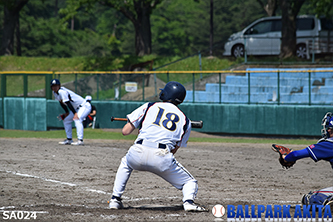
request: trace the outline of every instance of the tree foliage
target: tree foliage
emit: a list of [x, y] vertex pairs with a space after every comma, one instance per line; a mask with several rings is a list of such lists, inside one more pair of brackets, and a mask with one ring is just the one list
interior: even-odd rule
[[[133, 20], [139, 20], [137, 9], [144, 6], [140, 5], [135, 6], [135, 3], [142, 2], [151, 4], [147, 10], [150, 19], [151, 45], [143, 54], [151, 53], [160, 55], [184, 57], [201, 51], [203, 53], [208, 52], [210, 32], [209, 28], [210, 10], [210, 0], [162, 0], [156, 1], [130, 0], [126, 1], [110, 0], [35, 0], [29, 1], [20, 11], [20, 18], [21, 54], [25, 56], [67, 57], [79, 56], [112, 57], [122, 55], [139, 55], [138, 50], [137, 28]], [[231, 34], [241, 30], [255, 20], [268, 15], [268, 8], [277, 15], [282, 15], [280, 4], [274, 10], [266, 5], [272, 5], [283, 0], [239, 0], [227, 1], [214, 0], [214, 55], [222, 55], [223, 45]], [[312, 14], [332, 16], [332, 0], [305, 0], [298, 14]], [[4, 15], [5, 3], [9, 0], [0, 0], [0, 38], [3, 39], [8, 33], [4, 29], [5, 16]], [[17, 37], [13, 34], [12, 39], [16, 40], [11, 42], [16, 44]], [[18, 54], [12, 46], [12, 54]]]
[[162, 0], [129, 0], [125, 1], [113, 0], [67, 0], [68, 4], [67, 8], [63, 12], [68, 18], [68, 15], [74, 16], [75, 13], [80, 7], [85, 6], [86, 11], [91, 10], [98, 3], [104, 6], [108, 7], [113, 8], [122, 13], [133, 25], [135, 32], [135, 51], [136, 55], [142, 56], [147, 54], [151, 54], [152, 51], [151, 46], [151, 29], [150, 16], [153, 10]]

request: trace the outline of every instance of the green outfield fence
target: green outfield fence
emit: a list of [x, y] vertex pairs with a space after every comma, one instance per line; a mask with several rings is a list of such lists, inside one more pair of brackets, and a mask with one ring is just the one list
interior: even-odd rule
[[[191, 120], [203, 120], [204, 128], [195, 130], [203, 132], [233, 134], [307, 136], [320, 136], [321, 120], [326, 112], [333, 112], [333, 102], [314, 103], [313, 97], [317, 90], [326, 90], [330, 96], [332, 92], [330, 88], [333, 70], [329, 68], [325, 70], [282, 70], [278, 69], [234, 71], [230, 70], [210, 71], [154, 71], [122, 72], [118, 71], [102, 72], [30, 72], [26, 71], [0, 72], [1, 97], [0, 102], [0, 126], [6, 129], [13, 129], [43, 131], [50, 129], [63, 127], [55, 116], [63, 112], [57, 101], [53, 100], [49, 84], [52, 78], [58, 78], [64, 86], [83, 96], [92, 95], [93, 99], [92, 103], [97, 109], [96, 128], [121, 128], [124, 123], [110, 121], [110, 116], [123, 117], [140, 105], [147, 101], [157, 101], [159, 90], [169, 81], [178, 81], [185, 85], [188, 93], [186, 101], [179, 106]], [[276, 100], [265, 102], [255, 102], [256, 96], [266, 92], [257, 92], [258, 84], [264, 87], [263, 91], [272, 89], [264, 86], [265, 80], [273, 79]], [[298, 81], [303, 81], [302, 92], [294, 90], [288, 94], [283, 92], [288, 87], [287, 76]], [[303, 92], [308, 101], [301, 103], [285, 102], [281, 99], [288, 95], [300, 97]], [[126, 92], [126, 83], [136, 83], [136, 92]], [[235, 94], [243, 101], [225, 101], [226, 97]], [[215, 98], [209, 102], [200, 102], [200, 99], [209, 99], [213, 94]], [[215, 87], [212, 91], [207, 90], [209, 84]], [[255, 80], [260, 82], [255, 86]], [[134, 86], [129, 84], [129, 88]], [[235, 90], [230, 92], [226, 90]]]

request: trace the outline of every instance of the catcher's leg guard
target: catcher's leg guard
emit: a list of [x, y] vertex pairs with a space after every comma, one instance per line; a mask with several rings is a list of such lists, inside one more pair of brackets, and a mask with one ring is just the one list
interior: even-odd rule
[[328, 205], [333, 204], [333, 187], [328, 187], [330, 188], [327, 188], [315, 191], [312, 191], [302, 197], [302, 204], [307, 205]]

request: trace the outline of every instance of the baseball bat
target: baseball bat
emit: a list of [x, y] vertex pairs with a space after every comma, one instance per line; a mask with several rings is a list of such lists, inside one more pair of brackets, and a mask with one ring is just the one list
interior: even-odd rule
[[[203, 126], [203, 122], [202, 120], [198, 121], [195, 121], [191, 120], [191, 127], [194, 128], [202, 128]], [[111, 117], [111, 122], [116, 121], [127, 121], [127, 118], [123, 118]]]

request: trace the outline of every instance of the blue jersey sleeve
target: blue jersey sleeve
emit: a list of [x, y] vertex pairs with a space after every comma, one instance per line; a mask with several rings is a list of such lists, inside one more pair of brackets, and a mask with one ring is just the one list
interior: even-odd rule
[[324, 141], [319, 143], [311, 145], [306, 148], [308, 151], [311, 157], [314, 161], [325, 160], [332, 162], [333, 158], [333, 143], [328, 141]]
[[307, 148], [304, 149], [300, 150], [298, 150], [294, 151], [288, 154], [285, 158], [286, 161], [289, 162], [294, 162], [300, 159], [310, 157], [310, 153], [309, 153]]

